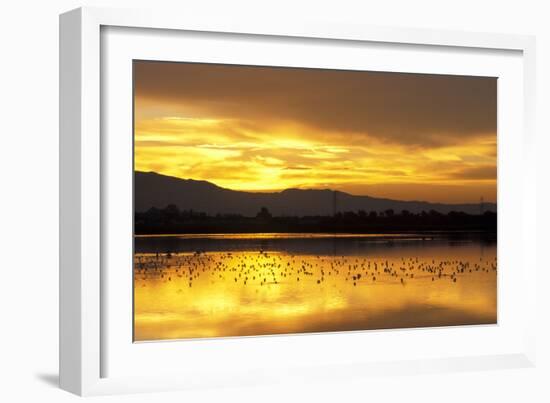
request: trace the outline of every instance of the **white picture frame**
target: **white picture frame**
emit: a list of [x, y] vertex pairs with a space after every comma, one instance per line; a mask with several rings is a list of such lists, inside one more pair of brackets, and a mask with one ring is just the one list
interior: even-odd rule
[[[535, 296], [537, 263], [535, 259], [535, 179], [534, 142], [535, 40], [530, 36], [356, 26], [309, 21], [299, 25], [277, 21], [211, 20], [146, 10], [123, 10], [96, 8], [80, 8], [60, 16], [60, 384], [63, 389], [81, 395], [107, 394], [277, 382], [292, 382], [298, 377], [319, 380], [384, 373], [397, 374], [534, 366], [535, 360]], [[108, 119], [107, 103], [118, 111], [132, 109], [124, 88], [114, 85], [102, 75], [124, 74], [124, 59], [111, 66], [101, 59], [113, 55], [103, 48], [113, 47], [120, 50], [117, 57], [133, 58], [132, 52], [121, 51], [139, 28], [145, 36], [155, 33], [151, 39], [140, 38], [144, 48], [158, 48], [149, 57], [167, 57], [163, 53], [178, 40], [178, 33], [192, 32], [194, 38], [217, 32], [216, 41], [229, 41], [230, 37], [243, 36], [260, 41], [300, 41], [301, 46], [317, 39], [334, 51], [346, 44], [370, 44], [420, 47], [424, 50], [451, 51], [450, 60], [460, 60], [469, 52], [482, 56], [492, 52], [497, 59], [484, 59], [473, 64], [480, 73], [484, 71], [483, 63], [494, 63], [486, 69], [498, 69], [498, 55], [513, 52], [509, 70], [502, 68], [504, 81], [519, 95], [514, 104], [502, 103], [511, 120], [499, 120], [499, 133], [510, 133], [499, 147], [499, 183], [510, 183], [499, 194], [499, 246], [501, 235], [518, 246], [502, 255], [499, 248], [499, 265], [509, 260], [511, 269], [503, 271], [509, 280], [498, 290], [508, 295], [520, 295], [524, 303], [517, 307], [514, 316], [495, 327], [433, 330], [402, 330], [386, 332], [350, 332], [325, 336], [307, 335], [248, 338], [188, 343], [151, 343], [137, 352], [129, 339], [117, 336], [128, 332], [125, 312], [108, 297], [115, 289], [128, 296], [123, 277], [112, 277], [106, 269], [111, 248], [105, 242], [106, 214], [116, 189], [127, 194], [128, 183], [123, 186], [110, 176], [109, 150], [124, 149], [128, 143], [111, 141], [110, 130], [119, 123]], [[450, 340], [479, 336], [488, 342], [475, 349], [469, 347], [446, 351], [444, 346], [432, 354], [401, 356], [400, 350], [392, 357], [365, 360], [360, 354], [344, 361], [337, 357], [314, 359], [308, 346], [331, 345], [361, 343], [363, 337], [417, 340], [428, 337]], [[520, 210], [520, 216], [509, 220], [501, 214], [500, 204], [503, 198]], [[267, 348], [275, 353], [265, 359], [261, 373], [254, 364], [254, 356]], [[277, 359], [277, 351], [287, 345], [304, 354], [295, 354], [293, 359]], [[131, 371], [138, 361], [150, 370], [160, 363], [167, 371]], [[454, 73], [454, 68], [439, 66], [430, 55], [433, 66], [431, 72]], [[488, 351], [487, 346], [496, 337], [506, 341]], [[511, 305], [499, 301], [499, 318], [508, 313], [500, 311]], [[168, 362], [172, 352], [188, 359]], [[193, 374], [186, 370], [193, 364], [202, 369]], [[106, 32], [115, 33], [108, 43], [102, 35]], [[129, 125], [124, 112], [120, 114], [121, 124]], [[110, 363], [128, 362], [113, 370]], [[500, 234], [500, 224], [511, 231]], [[247, 60], [253, 62], [259, 55], [250, 55]], [[202, 357], [209, 365], [198, 365]], [[208, 367], [215, 368], [207, 379]], [[130, 104], [118, 107], [117, 102]], [[120, 126], [124, 132], [129, 126]]]

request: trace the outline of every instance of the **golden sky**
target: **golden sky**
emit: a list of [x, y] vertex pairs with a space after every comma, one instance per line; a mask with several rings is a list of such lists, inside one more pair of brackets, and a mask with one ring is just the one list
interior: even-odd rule
[[228, 189], [258, 191], [275, 191], [290, 188], [329, 188], [354, 194], [397, 199], [454, 202], [496, 201], [496, 116], [497, 78], [264, 67], [134, 61], [135, 114], [135, 170], [151, 171], [187, 179], [206, 180]]

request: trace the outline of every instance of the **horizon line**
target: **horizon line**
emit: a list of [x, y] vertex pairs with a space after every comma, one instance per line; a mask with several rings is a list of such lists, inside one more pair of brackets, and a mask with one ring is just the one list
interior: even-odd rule
[[335, 189], [325, 188], [286, 188], [278, 190], [277, 189], [267, 190], [251, 190], [233, 189], [221, 186], [209, 180], [188, 178], [183, 178], [154, 171], [143, 171], [134, 169], [134, 173], [153, 174], [185, 181], [204, 182], [208, 183], [221, 189], [237, 192], [270, 194], [279, 193], [290, 190], [311, 191], [328, 191], [336, 193], [337, 192], [356, 197], [369, 197], [381, 200], [387, 200], [405, 202], [428, 203], [432, 204], [451, 205], [480, 204], [490, 204], [497, 205], [497, 201], [484, 201], [458, 202], [448, 203], [436, 201], [404, 199], [394, 199], [384, 196], [380, 197], [367, 194], [353, 194], [348, 192]]

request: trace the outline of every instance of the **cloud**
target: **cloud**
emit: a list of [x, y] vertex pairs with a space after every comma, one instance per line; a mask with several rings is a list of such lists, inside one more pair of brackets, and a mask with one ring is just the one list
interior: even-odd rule
[[208, 115], [209, 119], [238, 119], [249, 124], [251, 130], [265, 129], [273, 125], [295, 124], [326, 133], [319, 133], [320, 138], [344, 137], [351, 143], [363, 142], [366, 135], [384, 141], [423, 146], [437, 146], [456, 143], [467, 137], [496, 131], [496, 78], [459, 76], [347, 71], [266, 67], [234, 66], [206, 64], [154, 62], [135, 62], [135, 91], [138, 103], [145, 107], [162, 103], [164, 108], [186, 121], [198, 116]]
[[495, 180], [497, 173], [497, 167], [494, 165], [486, 165], [484, 166], [468, 167], [460, 169], [455, 172], [451, 175], [456, 178], [468, 180], [470, 179], [479, 180]]
[[489, 201], [496, 197], [496, 79], [486, 78], [269, 68], [237, 67], [175, 63], [146, 62], [136, 64], [135, 143], [135, 169], [188, 178], [207, 180], [225, 188], [260, 191], [294, 188], [332, 188], [356, 194], [368, 194], [384, 197], [438, 201], [476, 201], [482, 196]]
[[303, 166], [289, 166], [284, 168], [284, 169], [289, 170], [309, 170], [313, 169], [311, 167]]

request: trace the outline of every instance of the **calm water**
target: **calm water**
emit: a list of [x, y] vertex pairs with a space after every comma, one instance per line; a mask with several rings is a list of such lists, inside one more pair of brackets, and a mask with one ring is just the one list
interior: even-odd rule
[[451, 237], [444, 234], [394, 234], [390, 235], [324, 234], [217, 234], [203, 235], [136, 237], [134, 275], [135, 341], [150, 340], [375, 329], [496, 323], [497, 300], [496, 291], [496, 242], [471, 236]]

